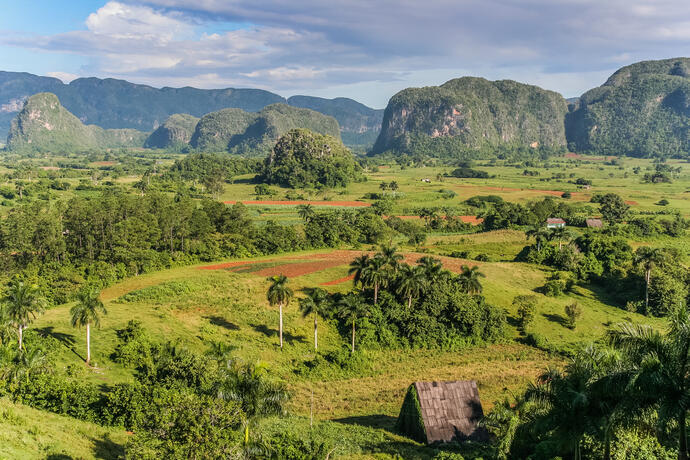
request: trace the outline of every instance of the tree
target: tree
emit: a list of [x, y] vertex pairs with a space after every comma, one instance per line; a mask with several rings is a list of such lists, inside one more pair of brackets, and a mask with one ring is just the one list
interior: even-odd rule
[[445, 274], [447, 274], [447, 271], [444, 271], [442, 263], [439, 259], [429, 256], [424, 256], [417, 260], [417, 262], [424, 272], [426, 277], [428, 281], [433, 281]]
[[283, 307], [288, 305], [293, 295], [293, 291], [287, 286], [288, 278], [283, 274], [270, 277], [266, 280], [272, 282], [267, 291], [267, 299], [270, 305], [272, 306], [279, 305], [279, 337], [281, 351], [283, 348]]
[[307, 292], [307, 297], [299, 299], [299, 306], [304, 317], [313, 314], [314, 318], [314, 344], [315, 350], [318, 350], [318, 324], [317, 320], [319, 314], [322, 314], [329, 300], [328, 292], [321, 288], [312, 288]]
[[649, 292], [652, 270], [655, 266], [661, 264], [664, 260], [664, 254], [662, 250], [658, 248], [652, 248], [645, 246], [640, 246], [635, 253], [634, 263], [644, 269], [645, 273], [644, 280], [645, 278], [645, 312], [647, 312], [649, 308]]
[[477, 265], [470, 268], [466, 265], [461, 265], [461, 272], [458, 276], [458, 279], [463, 291], [469, 294], [477, 294], [481, 293], [483, 288], [479, 279], [487, 276], [479, 271], [479, 267]]
[[314, 217], [315, 213], [314, 207], [310, 204], [302, 204], [297, 207], [298, 212], [298, 216], [302, 219], [307, 223]]
[[8, 308], [4, 305], [0, 305], [0, 345], [4, 345], [8, 344], [12, 339], [13, 341], [16, 334], [15, 326], [9, 314]]
[[562, 240], [569, 240], [574, 234], [568, 229], [564, 227], [559, 227], [551, 230], [549, 237], [554, 240], [558, 241], [559, 247], [559, 251], [562, 250]]
[[388, 187], [393, 193], [394, 196], [396, 192], [399, 188], [398, 183], [395, 181], [391, 181], [388, 186]]
[[381, 182], [379, 185], [379, 189], [384, 192], [387, 190], [388, 190], [389, 186], [388, 183], [384, 182]]
[[543, 243], [548, 240], [550, 233], [549, 229], [543, 226], [539, 225], [532, 228], [526, 232], [527, 238], [534, 238], [537, 244], [537, 251], [540, 252]]
[[8, 314], [18, 331], [18, 340], [19, 350], [23, 350], [23, 332], [31, 321], [36, 318], [37, 314], [42, 313], [45, 309], [45, 301], [41, 295], [37, 285], [30, 285], [20, 281], [14, 281], [9, 286], [4, 296], [3, 301]]
[[353, 282], [355, 286], [359, 283], [363, 284], [362, 285], [362, 289], [364, 289], [364, 285], [365, 283], [363, 277], [366, 273], [367, 268], [371, 262], [370, 256], [363, 254], [363, 255], [356, 257], [350, 264], [348, 271], [348, 275], [354, 275]]
[[512, 305], [517, 308], [518, 320], [520, 329], [524, 332], [528, 326], [533, 320], [536, 312], [537, 302], [537, 297], [533, 295], [518, 295], [513, 300]]
[[353, 354], [355, 351], [355, 342], [356, 320], [367, 315], [368, 311], [365, 304], [361, 302], [360, 297], [354, 293], [350, 293], [342, 298], [338, 303], [338, 313], [346, 322], [351, 323], [352, 328], [351, 349]]
[[663, 334], [647, 325], [625, 324], [608, 333], [609, 342], [624, 354], [629, 370], [630, 379], [627, 387], [641, 408], [654, 406], [662, 420], [674, 419], [678, 427], [679, 446], [678, 460], [688, 460], [688, 452], [686, 418], [690, 399], [690, 317], [686, 308], [677, 308], [669, 318], [668, 332]]
[[71, 319], [71, 325], [74, 327], [86, 327], [87, 351], [86, 364], [90, 364], [90, 328], [92, 324], [98, 328], [100, 325], [100, 314], [108, 314], [100, 298], [100, 292], [93, 287], [87, 287], [79, 292], [77, 296], [77, 304], [70, 309]]
[[393, 273], [397, 271], [400, 262], [403, 258], [402, 254], [397, 252], [397, 247], [390, 245], [381, 245], [378, 252], [375, 257], [380, 257], [383, 261], [383, 265], [387, 268]]
[[600, 209], [602, 216], [602, 218], [610, 224], [620, 223], [624, 221], [627, 216], [630, 207], [625, 202], [620, 196], [614, 193], [608, 193], [598, 198], [598, 202], [600, 203]]
[[370, 259], [368, 264], [363, 268], [361, 276], [362, 284], [374, 287], [374, 304], [377, 304], [379, 288], [387, 284], [389, 277], [388, 269], [386, 269], [384, 259], [380, 257], [376, 257]]
[[413, 297], [418, 297], [427, 284], [427, 280], [424, 269], [425, 268], [418, 266], [413, 267], [409, 265], [405, 264], [400, 267], [397, 292], [404, 297], [407, 298], [407, 305], [409, 310], [411, 307]]

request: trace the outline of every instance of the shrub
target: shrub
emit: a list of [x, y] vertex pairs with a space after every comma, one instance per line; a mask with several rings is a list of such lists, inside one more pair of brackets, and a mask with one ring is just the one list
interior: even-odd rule
[[519, 295], [514, 298], [512, 304], [517, 307], [518, 321], [520, 329], [524, 332], [529, 325], [533, 320], [536, 312], [537, 302], [536, 296], [532, 295]]
[[577, 319], [582, 315], [582, 308], [577, 303], [573, 303], [565, 306], [565, 312], [567, 320], [566, 322], [566, 326], [571, 329], [575, 329]]

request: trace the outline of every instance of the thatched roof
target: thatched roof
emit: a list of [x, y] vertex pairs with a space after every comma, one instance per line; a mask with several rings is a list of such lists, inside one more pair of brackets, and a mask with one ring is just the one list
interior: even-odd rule
[[587, 227], [592, 228], [599, 228], [603, 227], [603, 224], [601, 219], [593, 218], [588, 218], [587, 220], [586, 218], [586, 223]]
[[407, 397], [404, 404], [399, 421], [399, 426], [405, 431], [405, 426], [409, 427], [411, 423], [400, 423], [404, 415], [409, 417], [411, 408], [418, 406], [419, 416], [424, 425], [418, 427], [423, 433], [405, 433], [421, 441], [425, 441], [429, 444], [437, 442], [447, 442], [469, 440], [481, 441], [489, 439], [486, 429], [477, 426], [478, 422], [484, 416], [479, 396], [477, 385], [475, 381], [449, 381], [447, 382], [414, 382], [413, 387], [419, 404], [409, 405], [406, 411]]

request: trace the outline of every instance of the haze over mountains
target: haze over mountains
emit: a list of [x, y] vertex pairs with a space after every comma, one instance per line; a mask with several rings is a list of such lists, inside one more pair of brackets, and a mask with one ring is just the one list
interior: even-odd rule
[[24, 101], [33, 94], [47, 92], [55, 94], [66, 109], [87, 125], [96, 125], [106, 129], [136, 129], [142, 131], [153, 131], [161, 125], [173, 114], [183, 113], [198, 117], [226, 108], [236, 108], [251, 112], [257, 112], [271, 104], [282, 103], [315, 110], [338, 119], [342, 132], [350, 145], [373, 143], [377, 135], [383, 111], [372, 109], [350, 99], [340, 98], [332, 100], [306, 96], [294, 96], [289, 99], [267, 91], [256, 89], [235, 89], [231, 88], [206, 90], [188, 87], [180, 88], [155, 88], [114, 79], [80, 78], [66, 84], [55, 78], [38, 76], [27, 73], [5, 72], [0, 71], [0, 140], [6, 137], [12, 120], [22, 108]]
[[[544, 147], [602, 154], [621, 154], [637, 156], [686, 156], [690, 150], [690, 58], [675, 58], [641, 62], [619, 69], [602, 85], [577, 98], [566, 99], [556, 92], [509, 80], [491, 82], [482, 78], [466, 77], [451, 80], [437, 87], [409, 88], [393, 95], [385, 111], [372, 109], [347, 98], [325, 99], [298, 95], [287, 99], [266, 91], [249, 89], [199, 90], [192, 88], [153, 88], [117, 80], [79, 79], [66, 86], [58, 80], [26, 74], [0, 73], [0, 122], [15, 118], [29, 94], [38, 89], [56, 94], [65, 109], [55, 107], [55, 100], [32, 101], [29, 112], [37, 107], [50, 108], [55, 120], [38, 120], [24, 109], [13, 123], [9, 147], [49, 149], [49, 139], [61, 148], [68, 148], [65, 139], [71, 136], [83, 136], [71, 148], [98, 148], [127, 145], [141, 141], [138, 147], [176, 148], [260, 155], [266, 154], [275, 140], [290, 129], [304, 128], [342, 138], [346, 145], [373, 145], [373, 153], [392, 152], [433, 154], [439, 148]], [[148, 136], [142, 132], [128, 134], [104, 131], [99, 128], [136, 129], [154, 132]], [[100, 127], [79, 127], [74, 120]], [[71, 132], [56, 135], [57, 126]], [[47, 123], [52, 129], [43, 136]], [[71, 111], [77, 118], [67, 116]]]

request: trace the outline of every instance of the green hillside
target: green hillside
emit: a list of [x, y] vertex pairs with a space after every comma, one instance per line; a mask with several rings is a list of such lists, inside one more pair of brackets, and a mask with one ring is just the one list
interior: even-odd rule
[[102, 427], [92, 423], [80, 421], [70, 417], [57, 415], [10, 402], [7, 398], [0, 398], [0, 459], [27, 459], [38, 458], [61, 459], [73, 458], [86, 459], [121, 459], [125, 451], [123, 447], [127, 437], [125, 430]]
[[271, 104], [255, 114], [236, 109], [227, 109], [211, 113], [200, 119], [190, 143], [193, 148], [203, 151], [226, 151], [239, 154], [268, 154], [278, 138], [292, 129], [303, 128], [322, 134], [328, 134], [340, 140], [340, 133], [338, 122], [332, 117], [307, 109], [296, 108], [283, 104]]
[[567, 111], [567, 103], [560, 94], [529, 85], [507, 80], [491, 82], [482, 78], [465, 77], [448, 81], [439, 87], [407, 88], [392, 97], [385, 111], [381, 132], [374, 147], [374, 153], [380, 153], [389, 150], [415, 150], [412, 146], [414, 139], [452, 138], [460, 146], [479, 147], [505, 144], [517, 146], [565, 146], [564, 118]]
[[145, 147], [150, 148], [178, 148], [189, 144], [199, 119], [189, 114], [173, 114], [148, 137], [145, 143]]
[[139, 131], [128, 129], [106, 130], [93, 125], [85, 125], [75, 116], [64, 108], [56, 96], [50, 93], [39, 93], [29, 98], [22, 109], [12, 122], [7, 141], [7, 148], [11, 150], [29, 150], [42, 152], [65, 153], [77, 150], [131, 147], [142, 147], [147, 134]]
[[690, 120], [690, 58], [674, 58], [657, 61], [645, 61], [621, 68], [616, 72], [601, 86], [585, 93], [573, 107], [567, 118], [567, 139], [572, 149], [600, 154], [622, 154], [635, 156], [686, 155], [690, 147], [690, 132], [687, 127]]

